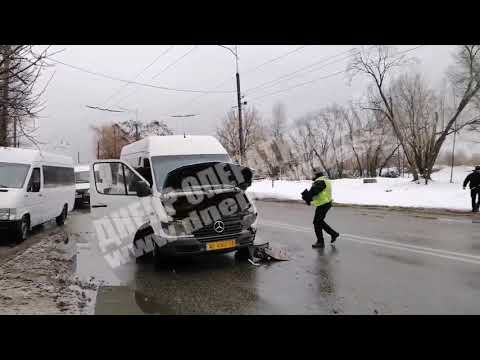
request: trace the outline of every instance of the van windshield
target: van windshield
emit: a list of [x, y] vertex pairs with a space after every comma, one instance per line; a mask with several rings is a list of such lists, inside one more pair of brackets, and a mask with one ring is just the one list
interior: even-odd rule
[[28, 173], [30, 166], [25, 164], [5, 163], [0, 162], [0, 188], [22, 188], [25, 182], [26, 177]]
[[227, 154], [203, 154], [201, 155], [182, 155], [160, 156], [152, 157], [152, 165], [158, 191], [161, 192], [168, 173], [180, 167], [193, 164], [207, 162], [232, 162]]
[[80, 183], [89, 183], [90, 181], [90, 175], [89, 171], [83, 171], [79, 172], [76, 172], [75, 175], [75, 181], [77, 184]]

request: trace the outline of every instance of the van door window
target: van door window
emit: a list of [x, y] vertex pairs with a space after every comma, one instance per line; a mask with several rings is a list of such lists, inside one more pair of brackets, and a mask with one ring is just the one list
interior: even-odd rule
[[135, 170], [149, 182], [150, 188], [153, 184], [153, 179], [152, 172], [149, 159], [145, 158], [143, 160], [143, 166], [136, 168]]
[[39, 192], [41, 188], [41, 183], [40, 168], [34, 168], [31, 175], [27, 190], [27, 192]]
[[106, 195], [137, 195], [137, 184], [143, 180], [139, 177], [123, 164], [110, 162], [111, 163], [97, 163], [94, 165], [95, 185], [98, 193]]

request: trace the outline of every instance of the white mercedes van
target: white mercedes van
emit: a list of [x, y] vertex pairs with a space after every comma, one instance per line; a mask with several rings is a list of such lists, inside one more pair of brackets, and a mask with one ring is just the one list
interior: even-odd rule
[[90, 174], [89, 170], [90, 168], [88, 164], [86, 165], [77, 165], [74, 167], [75, 179], [76, 194], [75, 199], [75, 207], [79, 206], [82, 204], [89, 204], [90, 198]]
[[167, 211], [167, 216], [162, 219], [161, 232], [150, 226], [148, 216], [134, 219], [135, 233], [130, 239], [133, 244], [150, 234], [168, 238], [164, 247], [154, 243], [154, 257], [168, 255], [185, 255], [236, 251], [243, 255], [248, 254], [248, 247], [254, 242], [256, 230], [257, 210], [245, 191], [251, 184], [253, 174], [251, 169], [233, 163], [224, 147], [213, 136], [151, 136], [123, 147], [120, 160], [97, 160], [91, 166], [91, 211], [94, 219], [110, 217], [120, 233], [125, 224], [118, 220], [127, 214], [123, 209], [138, 201], [138, 197], [151, 197], [162, 204]]
[[73, 159], [70, 157], [27, 149], [0, 147], [0, 230], [9, 232], [10, 236], [17, 241], [25, 240], [31, 227], [44, 223], [55, 218], [58, 225], [63, 225], [69, 211], [73, 209], [75, 197], [75, 188]]

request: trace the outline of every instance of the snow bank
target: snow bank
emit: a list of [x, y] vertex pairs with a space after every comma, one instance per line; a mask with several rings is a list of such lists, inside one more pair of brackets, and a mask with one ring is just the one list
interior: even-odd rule
[[[439, 171], [432, 174], [432, 180], [427, 186], [423, 182], [413, 183], [410, 178], [377, 178], [377, 183], [364, 184], [362, 179], [345, 179], [333, 180], [333, 198], [336, 203], [347, 204], [393, 206], [424, 208], [432, 208], [458, 210], [471, 210], [471, 203], [469, 191], [463, 191], [462, 186], [463, 179], [471, 172], [473, 167], [459, 166], [454, 168], [453, 183], [450, 183], [450, 168], [444, 167]], [[255, 181], [247, 191], [256, 199], [272, 198], [282, 200], [301, 200], [300, 193], [311, 185], [311, 181], [275, 181], [273, 189], [271, 180]]]

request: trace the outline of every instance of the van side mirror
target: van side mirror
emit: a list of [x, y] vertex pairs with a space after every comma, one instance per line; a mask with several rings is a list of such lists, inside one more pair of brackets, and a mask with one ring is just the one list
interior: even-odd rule
[[153, 194], [152, 190], [148, 184], [143, 181], [141, 181], [136, 184], [136, 188], [137, 196], [140, 197], [145, 197], [150, 196]]
[[250, 168], [244, 167], [242, 167], [241, 171], [242, 175], [244, 178], [244, 182], [238, 184], [238, 187], [243, 190], [245, 190], [252, 185], [253, 176], [253, 172]]

